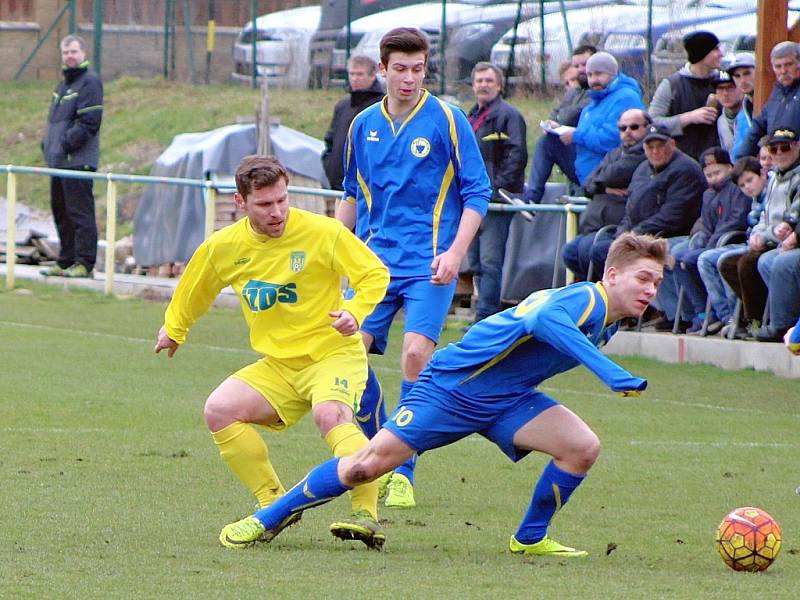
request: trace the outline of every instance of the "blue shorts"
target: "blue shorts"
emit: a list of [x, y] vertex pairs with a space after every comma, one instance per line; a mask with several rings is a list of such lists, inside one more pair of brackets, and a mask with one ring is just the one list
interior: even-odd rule
[[[513, 437], [518, 430], [547, 409], [559, 404], [555, 399], [535, 390], [510, 402], [504, 401], [494, 402], [490, 399], [480, 400], [463, 395], [453, 390], [445, 390], [437, 385], [429, 378], [422, 378], [417, 381], [383, 426], [419, 453], [451, 444], [473, 433], [477, 433], [491, 441], [514, 462], [521, 460], [530, 452], [516, 448], [513, 443]], [[481, 411], [476, 411], [476, 405], [480, 406]]]
[[420, 334], [437, 343], [456, 289], [457, 279], [446, 285], [436, 285], [430, 282], [430, 276], [420, 277], [393, 278], [390, 282], [384, 299], [363, 322], [361, 329], [372, 336], [374, 340], [369, 352], [377, 354], [384, 354], [387, 345], [390, 326], [397, 312], [403, 307], [404, 313], [404, 333], [412, 332]]

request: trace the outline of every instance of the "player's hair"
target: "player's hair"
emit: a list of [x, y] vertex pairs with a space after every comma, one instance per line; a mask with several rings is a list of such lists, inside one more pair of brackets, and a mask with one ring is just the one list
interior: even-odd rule
[[651, 259], [663, 265], [669, 266], [670, 262], [669, 248], [667, 240], [647, 234], [635, 234], [631, 232], [624, 232], [610, 245], [605, 265], [606, 269], [613, 266], [618, 269], [628, 266], [638, 260], [644, 258]]
[[348, 61], [348, 68], [359, 67], [364, 68], [367, 72], [368, 75], [372, 75], [376, 73], [377, 67], [377, 63], [370, 57], [362, 54], [358, 54], [350, 57]]
[[585, 45], [580, 45], [573, 50], [572, 56], [577, 56], [583, 54], [588, 53], [592, 55], [598, 52], [595, 46], [588, 44], [583, 44]]
[[70, 34], [61, 39], [60, 44], [60, 48], [62, 49], [66, 46], [74, 42], [78, 42], [81, 51], [86, 51], [86, 44], [85, 40], [81, 37], [73, 34]]
[[424, 52], [426, 64], [428, 59], [429, 49], [429, 43], [426, 35], [419, 29], [408, 27], [398, 27], [387, 32], [380, 41], [380, 59], [382, 64], [387, 68], [390, 54], [393, 52], [401, 52], [407, 54], [411, 54], [419, 52]]
[[288, 171], [275, 156], [249, 155], [242, 159], [235, 173], [235, 180], [238, 193], [245, 199], [253, 190], [260, 189], [274, 185], [281, 177], [288, 184], [289, 180]]
[[762, 176], [762, 169], [760, 161], [756, 158], [752, 156], [746, 156], [738, 159], [734, 165], [733, 169], [731, 172], [731, 179], [737, 186], [739, 178], [746, 172], [751, 172], [759, 176]]
[[504, 76], [502, 70], [491, 62], [482, 61], [477, 63], [476, 63], [471, 72], [470, 80], [474, 81], [476, 73], [489, 70], [493, 72], [499, 83], [501, 91], [504, 89]]

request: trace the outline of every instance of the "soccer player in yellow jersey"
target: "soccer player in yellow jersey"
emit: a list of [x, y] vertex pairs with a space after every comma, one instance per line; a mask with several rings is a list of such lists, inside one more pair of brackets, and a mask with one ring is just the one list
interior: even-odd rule
[[[334, 456], [349, 456], [367, 444], [367, 439], [353, 421], [367, 377], [367, 355], [359, 336], [355, 336], [363, 320], [382, 299], [389, 281], [388, 270], [373, 253], [337, 220], [289, 207], [287, 171], [276, 158], [264, 156], [246, 156], [237, 168], [235, 201], [247, 217], [213, 234], [194, 253], [166, 311], [164, 324], [158, 334], [155, 351], [167, 350], [170, 358], [185, 341], [189, 330], [223, 288], [230, 285], [239, 296], [244, 316], [250, 329], [251, 346], [265, 357], [231, 375], [210, 394], [204, 406], [204, 417], [224, 461], [255, 496], [263, 508], [286, 492], [269, 460], [268, 448], [253, 424], [278, 432], [290, 427], [309, 411]], [[381, 548], [386, 537], [377, 521], [377, 485], [373, 483], [352, 490], [352, 516], [330, 526], [333, 534], [340, 538], [360, 540], [372, 548]], [[299, 520], [299, 513], [257, 537], [267, 541]], [[347, 277], [356, 294], [346, 300], [341, 293], [341, 277]], [[253, 545], [233, 543], [223, 532], [219, 540], [225, 547], [238, 548]]]

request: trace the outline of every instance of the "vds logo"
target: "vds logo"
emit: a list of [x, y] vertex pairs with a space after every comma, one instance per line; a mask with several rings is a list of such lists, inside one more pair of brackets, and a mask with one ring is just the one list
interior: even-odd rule
[[254, 280], [250, 280], [242, 289], [241, 295], [247, 302], [251, 311], [256, 312], [267, 310], [278, 302], [282, 303], [293, 304], [298, 300], [295, 283], [283, 284], [276, 284]]

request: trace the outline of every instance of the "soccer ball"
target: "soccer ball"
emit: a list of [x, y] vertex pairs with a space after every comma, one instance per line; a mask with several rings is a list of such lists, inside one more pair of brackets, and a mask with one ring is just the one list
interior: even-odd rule
[[767, 570], [780, 552], [782, 536], [778, 523], [764, 510], [753, 507], [742, 507], [731, 512], [723, 520], [719, 526], [716, 537], [716, 546], [725, 564], [733, 570], [754, 572]]

